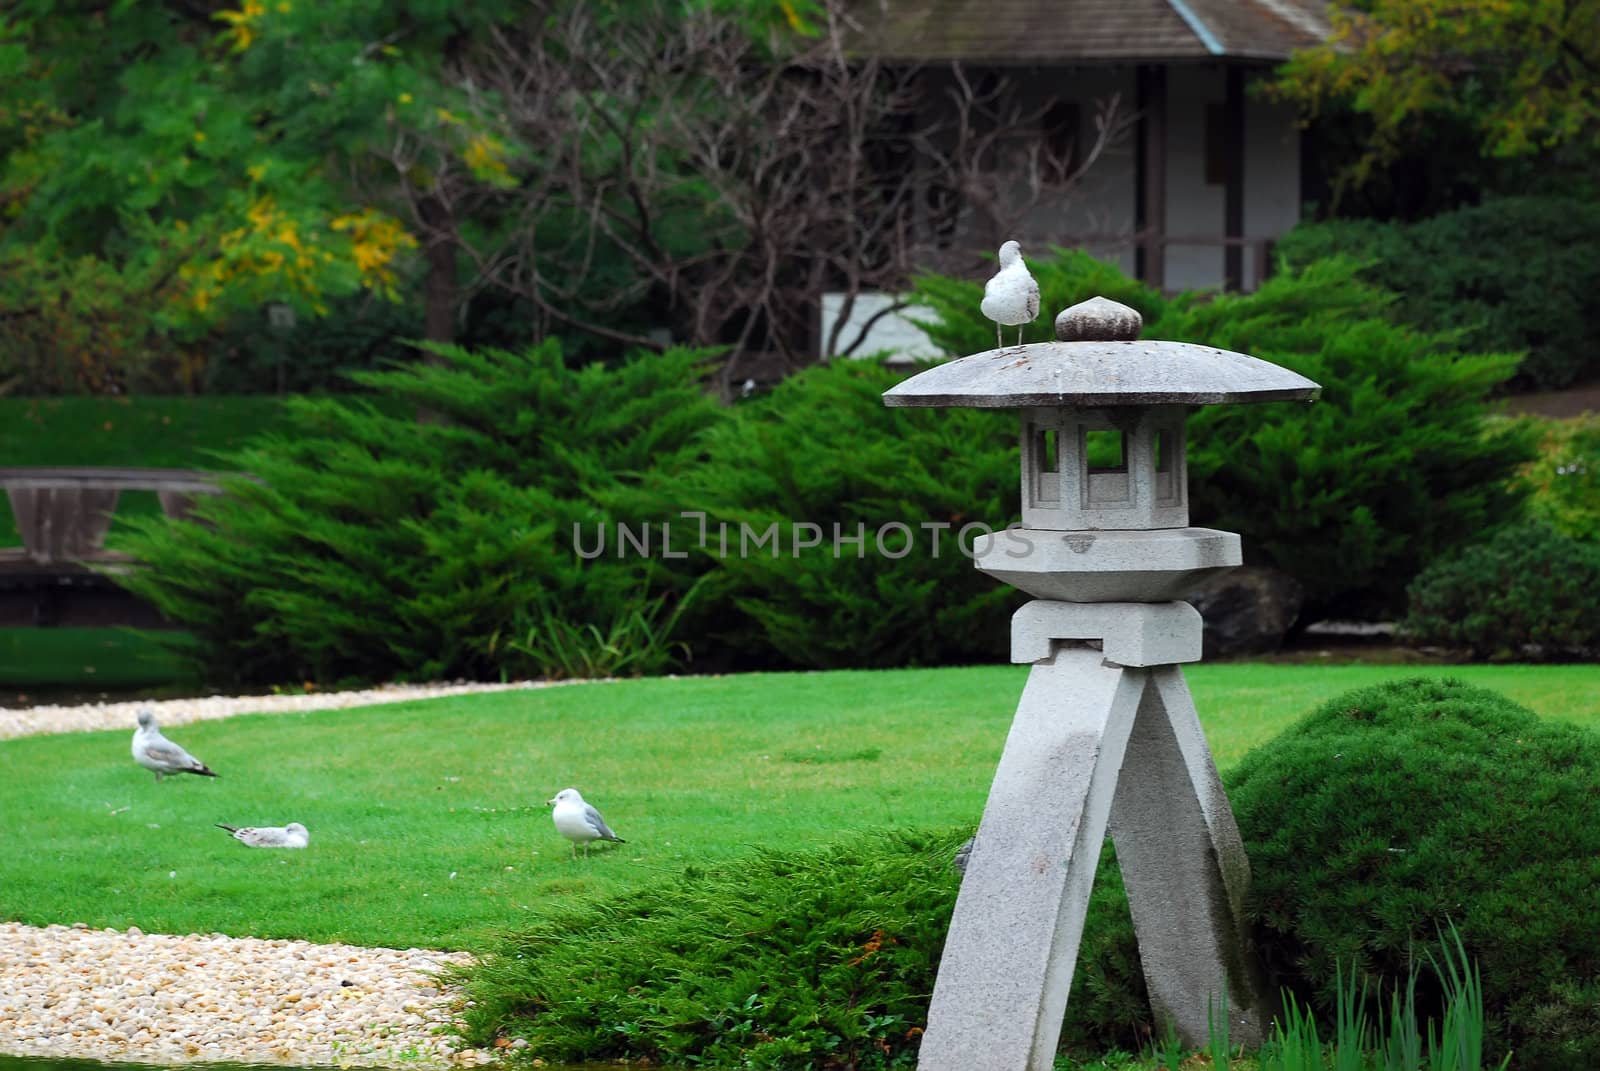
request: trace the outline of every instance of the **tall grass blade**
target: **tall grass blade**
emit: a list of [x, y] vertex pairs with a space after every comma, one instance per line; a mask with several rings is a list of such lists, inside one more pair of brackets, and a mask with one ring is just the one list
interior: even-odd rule
[[1335, 1034], [1332, 1040], [1332, 1071], [1362, 1071], [1371, 1038], [1365, 1007], [1367, 988], [1364, 978], [1357, 990], [1357, 972], [1353, 967], [1347, 984], [1340, 965], [1336, 963], [1337, 981]]
[[1210, 1053], [1215, 1071], [1227, 1071], [1230, 1066], [1230, 1016], [1226, 986], [1222, 986], [1219, 992], [1219, 999], [1215, 1002], [1208, 997], [1208, 1037]]

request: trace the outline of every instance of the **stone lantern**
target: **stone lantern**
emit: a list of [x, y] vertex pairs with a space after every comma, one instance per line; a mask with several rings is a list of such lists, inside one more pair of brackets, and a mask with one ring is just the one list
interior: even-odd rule
[[1049, 1071], [1054, 1059], [1096, 866], [1108, 830], [1116, 847], [1153, 1008], [1191, 1046], [1205, 1043], [1209, 1019], [1227, 1010], [1234, 1042], [1259, 1043], [1269, 1014], [1269, 1000], [1248, 946], [1241, 910], [1249, 869], [1237, 828], [1179, 666], [1200, 659], [1202, 620], [1181, 597], [1198, 579], [1242, 564], [1238, 535], [1188, 525], [1184, 420], [1193, 405], [1315, 399], [1320, 387], [1304, 377], [1248, 355], [1194, 344], [1138, 340], [1143, 321], [1134, 309], [1095, 297], [1058, 315], [1055, 341], [984, 351], [922, 372], [884, 393], [885, 405], [1008, 408], [1021, 412], [1022, 524], [996, 534], [976, 555], [977, 568], [1035, 597], [1012, 617], [1011, 661], [1032, 665], [972, 848], [941, 961], [918, 1065], [922, 1071]]

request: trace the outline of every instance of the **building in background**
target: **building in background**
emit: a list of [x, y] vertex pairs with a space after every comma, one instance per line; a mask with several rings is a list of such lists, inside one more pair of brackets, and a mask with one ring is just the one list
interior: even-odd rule
[[[1058, 159], [1094, 142], [1096, 109], [1115, 96], [1128, 127], [1096, 158], [1064, 205], [1031, 212], [1010, 235], [1035, 254], [1052, 245], [1082, 248], [1112, 261], [1140, 280], [1168, 292], [1198, 288], [1253, 290], [1270, 270], [1272, 242], [1296, 224], [1319, 179], [1304, 163], [1303, 140], [1292, 108], [1251, 93], [1251, 85], [1298, 49], [1325, 42], [1330, 29], [1321, 0], [886, 0], [862, 12], [866, 44], [883, 59], [925, 67], [930, 108], [949, 98], [957, 62], [967, 83], [1004, 78], [1017, 110], [1035, 117], [1032, 123], [1004, 131], [1017, 160], [1044, 145]], [[900, 316], [880, 318], [857, 353], [891, 348], [909, 355], [916, 351], [915, 328]], [[976, 218], [957, 209], [940, 241], [991, 249], [999, 243]], [[893, 299], [863, 300], [856, 301], [851, 322], [864, 321]], [[827, 338], [839, 301], [823, 298], [821, 338]], [[930, 190], [931, 204], [960, 194]], [[1006, 153], [996, 152], [996, 168], [1009, 167]]]

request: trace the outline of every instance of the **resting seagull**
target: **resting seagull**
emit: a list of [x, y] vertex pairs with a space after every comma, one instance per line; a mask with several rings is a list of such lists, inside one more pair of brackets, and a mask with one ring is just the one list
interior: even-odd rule
[[1018, 326], [1018, 345], [1022, 344], [1023, 326], [1038, 318], [1040, 303], [1039, 287], [1023, 261], [1018, 243], [1013, 240], [1004, 242], [998, 252], [1000, 268], [985, 284], [984, 296], [980, 306], [982, 313], [988, 318], [996, 322], [997, 348], [1002, 347], [1001, 326]]
[[158, 728], [153, 715], [149, 710], [141, 710], [138, 716], [138, 727], [132, 739], [132, 755], [139, 764], [153, 771], [158, 782], [167, 774], [191, 773], [214, 778], [215, 773], [183, 748], [164, 737]]
[[566, 788], [546, 803], [554, 805], [553, 822], [558, 832], [571, 842], [574, 859], [577, 844], [583, 844], [587, 856], [591, 842], [602, 840], [624, 843], [608, 826], [597, 809], [584, 801], [580, 793], [574, 788]]
[[308, 846], [309, 834], [305, 826], [299, 823], [291, 823], [283, 827], [233, 827], [225, 824], [217, 823], [218, 828], [228, 831], [236, 840], [250, 847], [273, 848], [304, 848]]

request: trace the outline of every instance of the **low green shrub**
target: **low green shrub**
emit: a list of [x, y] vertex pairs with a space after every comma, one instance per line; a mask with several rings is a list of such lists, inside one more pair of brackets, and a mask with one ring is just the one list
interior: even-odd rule
[[[899, 832], [860, 837], [819, 852], [760, 851], [739, 865], [695, 871], [627, 896], [576, 907], [512, 938], [480, 964], [458, 972], [474, 1004], [463, 1013], [468, 1042], [484, 1047], [505, 1036], [526, 1038], [525, 1058], [552, 1062], [617, 1060], [735, 1069], [888, 1068], [913, 1066], [939, 957], [960, 881], [950, 861], [966, 833]], [[1135, 1045], [1148, 1011], [1121, 884], [1108, 848], [1097, 882], [1064, 1037], [1071, 1042], [1113, 1036]]]
[[1600, 203], [1556, 197], [1517, 197], [1493, 200], [1410, 224], [1377, 223], [1366, 219], [1301, 224], [1278, 241], [1277, 253], [1281, 263], [1298, 268], [1331, 256], [1346, 255], [1364, 262], [1363, 277], [1400, 296], [1393, 312], [1400, 318], [1427, 331], [1464, 331], [1463, 345], [1490, 350], [1526, 351], [1515, 381], [1524, 389], [1555, 389], [1600, 373], [1600, 352], [1593, 343], [1594, 324], [1600, 320], [1600, 265], [1590, 252], [1600, 240]]
[[[1446, 680], [1413, 679], [1349, 693], [1326, 704], [1277, 739], [1249, 754], [1226, 780], [1253, 870], [1248, 905], [1267, 966], [1327, 1016], [1335, 1008], [1340, 966], [1381, 981], [1383, 1001], [1452, 924], [1481, 970], [1489, 1048], [1495, 1055], [1514, 1049], [1516, 1067], [1538, 1071], [1600, 1066], [1600, 933], [1593, 925], [1600, 882], [1600, 822], [1592, 821], [1600, 794], [1600, 736], [1538, 717], [1495, 693]], [[1436, 1016], [1440, 992], [1425, 976], [1416, 997], [1420, 1006]]]
[[1462, 549], [1424, 570], [1409, 586], [1409, 611], [1400, 631], [1411, 642], [1466, 650], [1477, 659], [1514, 660], [1600, 658], [1600, 545], [1578, 541], [1541, 524], [1523, 524], [1504, 529], [1487, 540]]
[[[1385, 615], [1403, 611], [1405, 584], [1436, 556], [1517, 515], [1522, 492], [1513, 479], [1518, 467], [1534, 456], [1535, 432], [1525, 423], [1489, 420], [1486, 398], [1515, 368], [1516, 355], [1462, 353], [1448, 338], [1397, 326], [1383, 315], [1391, 297], [1359, 279], [1353, 261], [1322, 261], [1276, 276], [1253, 294], [1167, 300], [1083, 253], [1062, 252], [1030, 262], [1047, 315], [1098, 292], [1137, 308], [1145, 317], [1144, 337], [1194, 342], [1245, 352], [1298, 371], [1323, 385], [1321, 399], [1310, 406], [1284, 404], [1207, 406], [1191, 417], [1188, 449], [1192, 522], [1242, 533], [1247, 561], [1273, 565], [1299, 578], [1308, 593], [1304, 617]], [[993, 348], [993, 326], [979, 315], [980, 283], [929, 277], [919, 282], [918, 299], [936, 315], [926, 326], [935, 343], [954, 354]]]
[[600, 495], [688, 463], [706, 426], [722, 413], [697, 384], [701, 354], [681, 350], [608, 367], [568, 368], [554, 341], [521, 353], [438, 348], [437, 360], [355, 377], [382, 397], [293, 398], [286, 429], [228, 457], [230, 467], [252, 475], [226, 481], [227, 494], [201, 500], [193, 520], [175, 524], [152, 518], [128, 547], [151, 567], [117, 578], [184, 626], [195, 637], [201, 669], [211, 679], [280, 681], [560, 675], [573, 659], [538, 642], [552, 633], [550, 615], [582, 634], [591, 623], [619, 639], [651, 646], [658, 669], [668, 638], [635, 625], [615, 631], [643, 601], [656, 606], [687, 586], [658, 562], [635, 559], [582, 560], [572, 549], [573, 525], [605, 523]]
[[1591, 413], [1575, 418], [1539, 422], [1542, 435], [1539, 456], [1522, 471], [1531, 492], [1528, 504], [1530, 515], [1570, 538], [1600, 544], [1600, 414]]
[[[1539, 718], [1495, 693], [1447, 680], [1411, 679], [1346, 693], [1249, 755], [1225, 780], [1253, 870], [1247, 906], [1264, 963], [1295, 1000], [1315, 1010], [1325, 1035], [1349, 1038], [1358, 1010], [1400, 1046], [1424, 1044], [1403, 1025], [1431, 1019], [1465, 1035], [1482, 1033], [1493, 1060], [1514, 1049], [1517, 1068], [1544, 1071], [1600, 1066], [1600, 933], [1592, 926], [1600, 877], [1600, 823], [1587, 820], [1600, 796], [1600, 736]], [[474, 1046], [523, 1036], [526, 1057], [553, 1061], [629, 1059], [684, 1066], [775, 1068], [910, 1066], [959, 882], [949, 861], [964, 835], [903, 832], [854, 839], [822, 852], [763, 851], [737, 866], [687, 874], [622, 898], [580, 905], [517, 936], [460, 974], [473, 1001], [464, 1032]], [[1120, 875], [1109, 842], [1102, 852], [1063, 1028], [1062, 1050], [1075, 1055], [1148, 1049], [1156, 1039]]]
[[[960, 532], [971, 521], [1001, 529], [1020, 510], [1015, 422], [989, 411], [888, 409], [880, 396], [901, 377], [871, 361], [846, 361], [793, 375], [767, 396], [735, 407], [730, 418], [708, 432], [704, 463], [661, 486], [664, 496], [708, 513], [707, 567], [713, 570], [719, 620], [700, 622], [746, 660], [822, 668], [930, 665], [1004, 660], [1007, 653], [1009, 615], [1023, 598], [979, 572], [963, 550], [982, 529]], [[740, 545], [744, 532], [764, 533], [775, 524], [778, 538], [772, 550]], [[799, 537], [820, 539], [818, 546], [796, 550], [795, 525], [815, 525]], [[728, 524], [729, 549], [724, 555], [719, 531]]]

